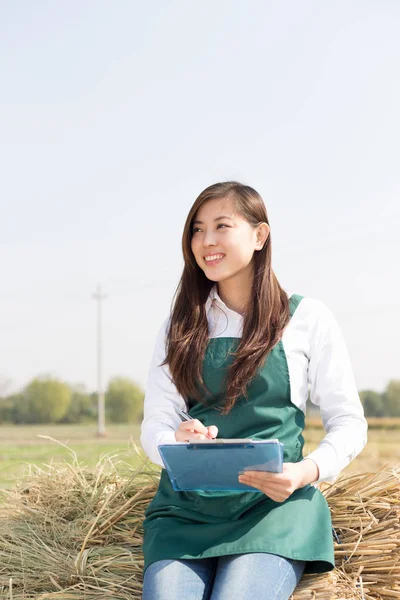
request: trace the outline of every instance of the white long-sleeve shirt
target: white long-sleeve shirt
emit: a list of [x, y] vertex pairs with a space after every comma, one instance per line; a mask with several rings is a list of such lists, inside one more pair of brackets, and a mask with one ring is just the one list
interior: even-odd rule
[[[346, 346], [340, 329], [331, 311], [321, 302], [311, 298], [303, 298], [283, 333], [282, 340], [289, 369], [291, 400], [304, 414], [309, 390], [311, 402], [319, 406], [326, 434], [317, 448], [307, 456], [317, 464], [319, 471], [318, 482], [333, 479], [361, 452], [367, 441], [367, 425], [357, 390]], [[165, 320], [158, 334], [149, 372], [144, 403], [144, 417], [141, 429], [141, 443], [146, 453], [154, 463], [163, 466], [157, 445], [176, 442], [174, 433], [181, 422], [173, 407], [188, 410], [185, 401], [178, 392], [172, 380], [168, 366], [160, 366], [166, 355], [166, 331], [169, 319]], [[209, 327], [209, 337], [242, 337], [243, 317], [226, 306], [219, 296], [214, 285], [206, 303], [206, 310]]]

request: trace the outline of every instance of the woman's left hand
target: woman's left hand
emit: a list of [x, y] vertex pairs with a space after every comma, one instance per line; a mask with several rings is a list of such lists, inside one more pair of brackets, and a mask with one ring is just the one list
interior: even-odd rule
[[283, 473], [274, 473], [262, 471], [247, 471], [239, 476], [239, 482], [257, 489], [266, 494], [268, 497], [277, 502], [282, 502], [288, 498], [295, 490], [318, 480], [319, 476], [319, 472], [318, 467], [314, 461], [310, 459], [305, 459], [298, 463], [283, 463]]

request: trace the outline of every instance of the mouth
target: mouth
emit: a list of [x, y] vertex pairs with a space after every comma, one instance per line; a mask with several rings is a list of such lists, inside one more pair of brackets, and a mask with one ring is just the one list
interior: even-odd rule
[[207, 265], [208, 266], [212, 266], [220, 263], [223, 259], [225, 255], [220, 253], [217, 254], [211, 255], [209, 255], [204, 257], [204, 260]]

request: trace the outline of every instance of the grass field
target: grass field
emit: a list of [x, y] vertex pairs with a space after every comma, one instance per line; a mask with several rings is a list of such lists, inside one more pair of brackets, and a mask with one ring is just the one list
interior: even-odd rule
[[[118, 454], [118, 459], [134, 465], [138, 458], [132, 447], [132, 441], [139, 444], [140, 427], [136, 425], [114, 425], [107, 427], [107, 436], [99, 439], [96, 435], [96, 425], [36, 425], [34, 426], [0, 426], [0, 488], [10, 487], [16, 479], [22, 479], [25, 473], [29, 473], [29, 465], [35, 464], [39, 466], [64, 459], [72, 459], [69, 448], [75, 452], [80, 463], [89, 466], [94, 466], [103, 454]], [[38, 436], [48, 436], [68, 446], [68, 449], [52, 440], [44, 439]]]
[[[91, 466], [95, 465], [101, 456], [108, 453], [118, 454], [118, 459], [132, 465], [138, 463], [138, 457], [133, 449], [132, 442], [139, 445], [139, 425], [112, 425], [107, 428], [107, 436], [103, 438], [96, 438], [96, 425], [77, 426], [73, 425], [37, 425], [35, 426], [0, 426], [0, 488], [12, 487], [16, 479], [22, 479], [29, 470], [29, 465], [35, 464], [41, 466], [56, 461], [71, 457], [68, 449], [50, 440], [39, 437], [39, 435], [51, 437], [66, 445], [76, 453], [80, 463]], [[380, 426], [375, 418], [369, 431], [369, 442], [361, 454], [345, 469], [349, 472], [375, 471], [387, 463], [400, 465], [400, 422], [394, 424], [386, 419]], [[317, 420], [311, 420], [305, 432], [305, 454], [314, 449], [325, 433]]]

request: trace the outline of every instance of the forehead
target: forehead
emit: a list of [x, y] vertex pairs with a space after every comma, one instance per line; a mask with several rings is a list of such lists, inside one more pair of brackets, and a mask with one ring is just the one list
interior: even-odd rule
[[198, 210], [194, 218], [202, 221], [213, 220], [213, 219], [223, 215], [231, 217], [232, 219], [236, 219], [240, 217], [235, 210], [233, 201], [229, 198], [219, 198], [217, 199], [209, 200], [204, 203]]

